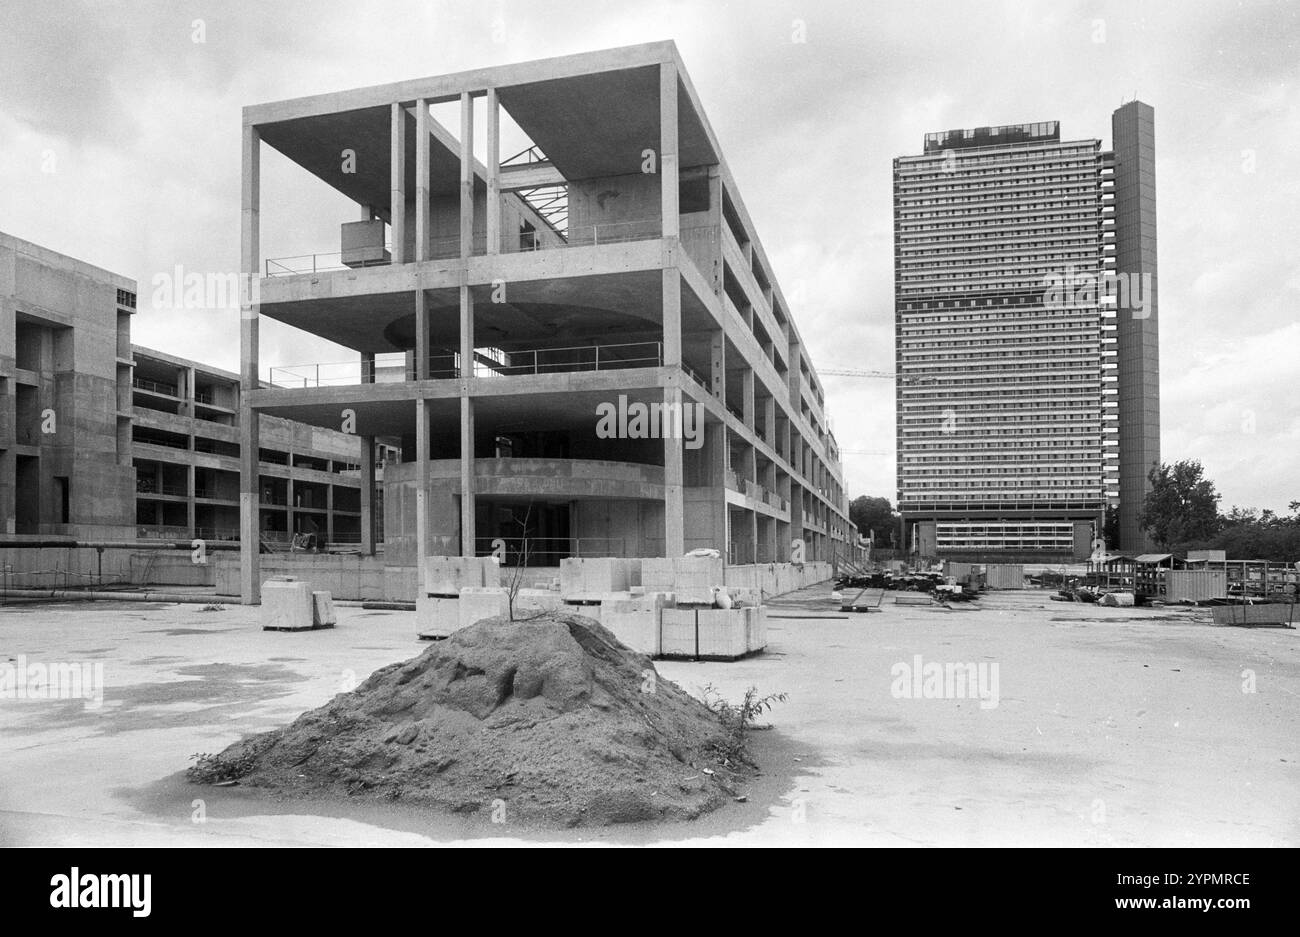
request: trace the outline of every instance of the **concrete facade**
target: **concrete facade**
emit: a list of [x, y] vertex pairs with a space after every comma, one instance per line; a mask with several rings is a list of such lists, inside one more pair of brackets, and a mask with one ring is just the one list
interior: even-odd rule
[[55, 535], [82, 538], [127, 539], [133, 536], [134, 477], [130, 446], [130, 318], [137, 304], [134, 281], [0, 232], [0, 531], [7, 535]]
[[1119, 507], [1122, 550], [1143, 548], [1136, 521], [1143, 497], [1145, 468], [1159, 454], [1159, 398], [1155, 295], [1155, 224], [1152, 110], [1136, 101], [1114, 113], [1115, 152], [1105, 152], [1099, 139], [1063, 140], [1057, 121], [928, 133], [923, 153], [894, 160], [898, 483], [908, 549], [927, 555], [1048, 561], [1087, 558], [1102, 531], [1107, 507]]
[[[404, 462], [385, 475], [385, 562], [422, 569], [425, 556], [505, 553], [505, 562], [554, 567], [566, 556], [678, 556], [695, 547], [717, 548], [730, 565], [789, 561], [795, 540], [809, 562], [831, 560], [851, 539], [838, 447], [827, 426], [823, 390], [674, 44], [656, 43], [248, 107], [244, 110], [243, 272], [259, 279], [242, 312], [243, 435], [253, 448], [269, 415], [336, 429], [347, 413], [361, 437], [400, 436]], [[340, 220], [340, 245], [306, 245], [298, 258], [265, 258], [260, 246], [260, 153], [264, 143], [355, 202], [358, 212]], [[356, 350], [355, 363], [277, 367], [262, 382], [257, 326], [264, 315]], [[504, 112], [531, 141], [525, 152], [503, 159], [499, 133]], [[244, 601], [257, 602], [258, 558], [247, 541], [242, 558]], [[241, 487], [243, 525], [255, 523], [255, 468], [245, 462]], [[434, 105], [458, 107], [458, 135], [433, 120]], [[344, 148], [356, 156], [350, 172], [336, 158]]]
[[[238, 540], [240, 475], [239, 376], [152, 349], [133, 345], [132, 402], [132, 457], [136, 472], [135, 519], [137, 536], [148, 539]], [[263, 421], [259, 457], [259, 538], [271, 549], [291, 549], [296, 534], [301, 545], [308, 534], [317, 548], [359, 549], [362, 539], [362, 442], [357, 436], [269, 417]]]

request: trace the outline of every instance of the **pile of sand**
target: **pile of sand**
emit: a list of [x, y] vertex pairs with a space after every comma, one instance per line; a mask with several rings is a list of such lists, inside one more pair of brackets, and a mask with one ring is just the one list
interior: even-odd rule
[[649, 658], [631, 651], [595, 621], [575, 615], [550, 615], [527, 622], [487, 619], [432, 645], [415, 659], [380, 669], [353, 692], [342, 694], [284, 728], [242, 740], [206, 762], [203, 777], [208, 780], [227, 778], [287, 795], [346, 794], [428, 805], [457, 812], [503, 813], [506, 818], [568, 825], [693, 818], [733, 797], [735, 776], [718, 765], [714, 747], [722, 731], [718, 718], [700, 702], [657, 674]]

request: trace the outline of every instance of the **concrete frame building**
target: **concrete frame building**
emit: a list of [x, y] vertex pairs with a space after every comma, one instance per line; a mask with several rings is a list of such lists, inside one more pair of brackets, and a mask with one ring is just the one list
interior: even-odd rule
[[[674, 556], [694, 547], [716, 547], [732, 563], [789, 561], [792, 541], [803, 540], [806, 560], [829, 559], [850, 537], [838, 448], [826, 422], [823, 389], [674, 44], [664, 42], [415, 80], [244, 108], [242, 271], [256, 280], [242, 314], [242, 596], [257, 602], [260, 576], [251, 533], [256, 520], [256, 468], [250, 463], [266, 415], [337, 429], [347, 419], [362, 437], [400, 436], [404, 461], [385, 475], [385, 564], [423, 567], [426, 555], [485, 555], [496, 540], [530, 544], [530, 558], [545, 566], [566, 555]], [[341, 219], [340, 250], [288, 259], [263, 258], [260, 243], [260, 153], [264, 143], [356, 203], [356, 215]], [[357, 360], [345, 366], [279, 369], [262, 382], [258, 337], [263, 315], [356, 350]], [[510, 119], [532, 144], [514, 158], [501, 153], [501, 121]], [[458, 108], [458, 136], [432, 119], [433, 106]], [[663, 414], [687, 414], [682, 434], [645, 422]], [[362, 545], [371, 552], [373, 507], [362, 494]], [[600, 425], [602, 407], [616, 410], [617, 432]]]
[[[132, 458], [136, 473], [136, 535], [145, 539], [175, 539], [238, 540], [240, 476], [239, 422], [239, 378], [235, 374], [140, 346], [133, 346]], [[294, 537], [308, 535], [316, 547], [356, 547], [360, 542], [361, 441], [356, 436], [270, 417], [263, 422], [259, 456], [259, 540], [272, 549], [291, 548]]]
[[1056, 121], [926, 134], [923, 154], [894, 159], [898, 497], [909, 546], [924, 555], [1056, 560], [1086, 557], [1101, 534], [1107, 506], [1119, 508], [1122, 550], [1140, 550], [1146, 545], [1137, 522], [1150, 465], [1159, 459], [1153, 111], [1136, 100], [1114, 112], [1114, 152], [1106, 152], [1098, 139], [1063, 141]]

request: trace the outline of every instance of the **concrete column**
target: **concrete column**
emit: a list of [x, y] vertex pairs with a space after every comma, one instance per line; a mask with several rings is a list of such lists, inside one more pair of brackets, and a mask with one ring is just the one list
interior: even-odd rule
[[260, 444], [259, 417], [250, 402], [250, 393], [258, 387], [259, 327], [260, 308], [252, 300], [251, 279], [260, 276], [260, 134], [254, 126], [244, 126], [242, 143], [241, 228], [241, 272], [245, 287], [241, 302], [240, 344], [241, 348], [240, 441], [240, 566], [241, 600], [242, 604], [259, 604], [260, 598], [258, 449]]
[[463, 92], [460, 97], [461, 111], [460, 168], [460, 257], [465, 258], [473, 256], [474, 205], [473, 108], [473, 99], [469, 92]]
[[401, 104], [396, 102], [391, 105], [390, 131], [390, 216], [391, 256], [393, 265], [407, 263], [406, 250], [406, 227], [405, 154], [406, 135], [405, 112]]
[[720, 329], [712, 332], [710, 339], [711, 369], [711, 390], [714, 397], [721, 401], [725, 401], [726, 368], [725, 351], [725, 331]]
[[663, 365], [667, 367], [679, 367], [682, 362], [681, 301], [681, 272], [676, 266], [663, 268], [661, 277], [662, 289], [663, 344]]
[[461, 410], [460, 429], [460, 469], [461, 515], [460, 520], [461, 542], [461, 555], [465, 557], [475, 557], [476, 523], [476, 510], [474, 444], [474, 402], [469, 396], [461, 396], [460, 401]]
[[375, 467], [375, 440], [373, 436], [363, 436], [362, 443], [360, 478], [360, 518], [361, 554], [366, 555], [375, 555], [375, 532], [376, 528], [374, 515]]
[[500, 107], [496, 88], [490, 88], [487, 92], [486, 103], [487, 191], [486, 212], [486, 253], [495, 255], [501, 251], [501, 221], [499, 127]]
[[462, 285], [459, 290], [460, 310], [460, 319], [459, 330], [460, 336], [461, 394], [468, 393], [468, 387], [465, 382], [474, 376], [475, 325], [474, 320], [474, 299], [468, 285]]
[[334, 536], [334, 490], [335, 486], [332, 483], [327, 485], [326, 496], [326, 543], [332, 543]]
[[428, 379], [430, 370], [430, 356], [427, 295], [419, 284], [417, 275], [415, 319], [416, 341], [414, 369], [415, 379], [421, 381]]
[[429, 478], [429, 426], [426, 400], [421, 396], [416, 398], [416, 450], [415, 457], [417, 466], [416, 521], [416, 538], [417, 542], [416, 557], [418, 579], [420, 586], [419, 596], [427, 595], [426, 566], [428, 535], [428, 514], [427, 501]]
[[[669, 434], [664, 434], [663, 444], [665, 491], [665, 556], [674, 557], [683, 555], [685, 551], [685, 511], [683, 483], [683, 441], [677, 433], [674, 438], [669, 438]], [[666, 412], [680, 412], [682, 401], [682, 393], [679, 387], [664, 387], [663, 401]]]
[[195, 499], [196, 469], [192, 464], [187, 466], [188, 484], [187, 509], [187, 524], [191, 537], [197, 536], [196, 531], [196, 508]]
[[752, 430], [756, 429], [755, 414], [755, 377], [753, 369], [746, 366], [741, 372], [742, 382], [742, 403], [741, 407], [742, 421], [746, 427]]
[[770, 447], [775, 448], [777, 444], [776, 435], [776, 403], [775, 398], [769, 396], [764, 399], [764, 428], [763, 437]]
[[430, 214], [429, 191], [430, 157], [429, 112], [429, 102], [423, 98], [416, 101], [416, 176], [415, 189], [416, 211], [415, 260], [419, 262], [429, 259]]
[[679, 236], [678, 118], [678, 78], [676, 64], [669, 62], [660, 64], [660, 144], [659, 165], [661, 189], [662, 233], [664, 238], [675, 238]]

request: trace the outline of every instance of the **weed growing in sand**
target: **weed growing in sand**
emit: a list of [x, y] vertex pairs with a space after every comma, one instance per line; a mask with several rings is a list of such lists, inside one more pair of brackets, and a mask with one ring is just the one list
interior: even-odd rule
[[742, 764], [753, 766], [748, 750], [748, 732], [754, 728], [753, 724], [756, 717], [771, 710], [775, 703], [787, 701], [787, 693], [778, 693], [760, 697], [756, 688], [752, 686], [746, 690], [742, 702], [737, 706], [724, 698], [713, 685], [709, 684], [702, 689], [702, 700], [708, 709], [716, 715], [723, 727], [725, 733], [711, 746], [724, 767]]
[[252, 771], [257, 764], [252, 754], [246, 753], [232, 760], [223, 760], [218, 756], [207, 753], [196, 753], [189, 756], [197, 763], [187, 769], [186, 774], [188, 780], [194, 783], [205, 784], [218, 784], [224, 782], [237, 780]]
[[226, 610], [224, 605], [217, 603], [210, 603], [202, 606], [199, 610], [201, 612], [220, 612]]

